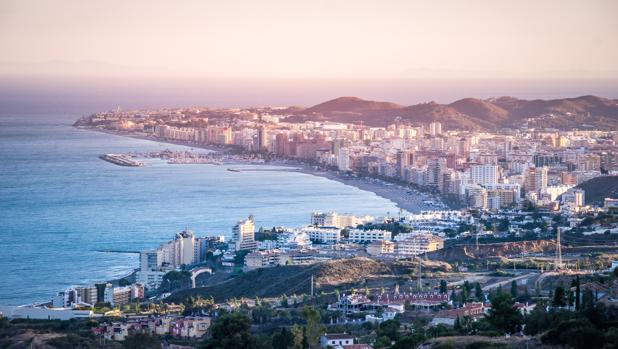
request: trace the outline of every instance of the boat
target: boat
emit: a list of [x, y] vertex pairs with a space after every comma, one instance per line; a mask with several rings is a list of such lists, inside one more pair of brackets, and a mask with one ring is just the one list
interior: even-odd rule
[[227, 171], [236, 172], [241, 172], [241, 171], [237, 169], [227, 168]]
[[139, 167], [143, 166], [143, 163], [134, 160], [125, 155], [121, 154], [105, 154], [98, 157], [103, 160], [119, 166], [135, 167]]

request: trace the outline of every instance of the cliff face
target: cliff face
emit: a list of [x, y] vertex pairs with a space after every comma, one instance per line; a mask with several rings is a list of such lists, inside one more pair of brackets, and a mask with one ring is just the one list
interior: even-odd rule
[[537, 240], [533, 241], [524, 241], [503, 243], [491, 244], [480, 244], [478, 251], [475, 245], [462, 245], [450, 247], [429, 254], [428, 258], [446, 261], [466, 261], [490, 258], [501, 257], [523, 253], [545, 253], [555, 251], [555, 242], [552, 240]]

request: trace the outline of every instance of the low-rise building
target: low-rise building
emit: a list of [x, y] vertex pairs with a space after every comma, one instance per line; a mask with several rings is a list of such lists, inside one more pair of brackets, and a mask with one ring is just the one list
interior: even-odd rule
[[349, 241], [353, 243], [369, 243], [374, 241], [385, 240], [391, 240], [392, 235], [390, 231], [374, 229], [371, 230], [353, 229], [349, 233]]
[[396, 254], [398, 255], [405, 256], [418, 255], [437, 250], [442, 249], [444, 245], [443, 239], [432, 234], [424, 233], [407, 233], [405, 234], [400, 234], [396, 236]]
[[314, 242], [328, 244], [338, 244], [341, 240], [341, 233], [340, 229], [319, 228], [313, 227], [302, 228], [302, 230], [309, 234], [310, 240]]
[[138, 333], [146, 333], [151, 335], [168, 336], [185, 339], [194, 339], [203, 337], [206, 333], [211, 324], [211, 317], [181, 317], [168, 315], [159, 317], [145, 317], [139, 316], [123, 321], [116, 321], [109, 323], [103, 323], [99, 326], [92, 329], [93, 333], [103, 337], [107, 340], [124, 341], [126, 337]]
[[348, 345], [354, 345], [354, 337], [348, 334], [344, 333], [324, 333], [320, 338], [320, 345], [324, 348], [329, 348], [327, 347], [333, 348], [342, 347]]
[[255, 251], [250, 253], [245, 256], [245, 270], [252, 270], [262, 268], [275, 266], [279, 264], [279, 260], [281, 252], [277, 250], [270, 250], [266, 251]]
[[387, 254], [392, 254], [395, 252], [395, 248], [396, 244], [394, 242], [386, 240], [380, 240], [378, 241], [374, 241], [367, 245], [366, 251], [369, 255], [376, 256]]
[[5, 317], [9, 319], [30, 319], [53, 320], [68, 320], [76, 318], [90, 318], [95, 316], [92, 310], [79, 310], [68, 308], [54, 308], [30, 306], [0, 306], [0, 317]]
[[454, 325], [457, 318], [469, 317], [476, 321], [478, 319], [484, 316], [488, 309], [483, 303], [479, 302], [472, 303], [466, 303], [463, 307], [441, 311], [433, 317], [431, 324], [435, 326], [441, 324], [452, 326]]
[[402, 313], [404, 310], [404, 306], [407, 305], [412, 308], [425, 310], [434, 309], [450, 303], [449, 295], [435, 292], [422, 292], [418, 293], [387, 293], [377, 296], [375, 300], [371, 304], [372, 307], [390, 307], [398, 310]]

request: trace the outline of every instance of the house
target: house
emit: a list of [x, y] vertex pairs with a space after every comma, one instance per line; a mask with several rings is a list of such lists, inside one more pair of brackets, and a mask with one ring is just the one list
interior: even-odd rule
[[390, 307], [388, 307], [383, 310], [382, 316], [378, 316], [370, 314], [365, 315], [365, 322], [380, 323], [386, 321], [395, 319], [396, 315], [404, 312], [398, 309]]
[[336, 303], [329, 305], [329, 310], [335, 311], [339, 310], [347, 314], [358, 312], [367, 305], [371, 303], [370, 299], [364, 294], [353, 294], [351, 295], [342, 295]]
[[331, 347], [336, 348], [354, 344], [354, 337], [348, 334], [344, 333], [330, 333], [332, 334], [324, 333], [320, 338], [320, 345], [324, 348]]
[[211, 317], [182, 317], [166, 315], [168, 316], [145, 317], [145, 316], [128, 319], [124, 321], [116, 321], [109, 323], [105, 322], [96, 327], [92, 328], [92, 332], [107, 340], [124, 341], [126, 337], [138, 333], [144, 333], [161, 336], [170, 336], [178, 338], [189, 339], [201, 338], [205, 335], [211, 323]]
[[488, 311], [489, 307], [480, 302], [475, 302], [471, 303], [466, 303], [463, 307], [441, 311], [432, 319], [431, 324], [433, 326], [441, 324], [452, 326], [454, 325], [457, 318], [470, 317], [475, 321], [484, 316], [484, 314]]
[[533, 311], [536, 306], [536, 304], [529, 304], [528, 302], [524, 303], [516, 302], [514, 305], [519, 311], [524, 316], [529, 314]]
[[376, 300], [371, 304], [375, 306], [386, 306], [397, 309], [403, 312], [405, 304], [408, 304], [411, 308], [425, 310], [437, 308], [444, 304], [449, 304], [450, 300], [448, 294], [444, 293], [444, 294], [436, 292], [422, 292], [420, 293], [397, 293], [389, 294], [389, 293], [378, 295]]

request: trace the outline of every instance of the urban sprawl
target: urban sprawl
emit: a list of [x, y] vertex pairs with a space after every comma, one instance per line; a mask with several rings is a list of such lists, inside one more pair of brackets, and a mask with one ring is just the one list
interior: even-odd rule
[[[613, 327], [604, 335], [588, 316], [594, 310], [606, 321], [618, 321], [609, 309], [618, 306], [618, 198], [603, 188], [615, 183], [618, 173], [618, 131], [531, 129], [525, 122], [516, 128], [493, 130], [458, 130], [436, 121], [416, 124], [396, 119], [384, 128], [357, 123], [295, 120], [282, 108], [218, 109], [185, 108], [102, 112], [81, 119], [75, 126], [99, 131], [215, 150], [201, 155], [192, 151], [156, 153], [175, 164], [198, 163], [213, 166], [243, 163], [280, 165], [327, 177], [370, 190], [393, 200], [403, 210], [380, 217], [361, 216], [365, 213], [308, 212], [305, 227], [259, 227], [259, 218], [249, 214], [232, 227], [230, 234], [200, 236], [188, 229], [170, 235], [172, 240], [139, 253], [139, 265], [128, 277], [65, 289], [43, 304], [0, 307], [0, 314], [10, 319], [97, 319], [90, 332], [100, 341], [122, 342], [137, 335], [165, 338], [171, 343], [190, 346], [204, 340], [211, 345], [221, 339], [223, 323], [236, 321], [251, 341], [268, 341], [271, 348], [411, 348], [424, 343], [436, 347], [477, 334], [497, 345], [557, 344], [578, 347], [552, 326], [567, 318], [587, 328], [605, 343], [618, 336]], [[143, 165], [138, 154], [107, 154], [116, 165]], [[283, 339], [292, 344], [277, 346]]]

